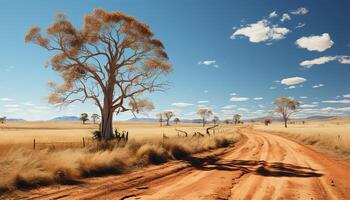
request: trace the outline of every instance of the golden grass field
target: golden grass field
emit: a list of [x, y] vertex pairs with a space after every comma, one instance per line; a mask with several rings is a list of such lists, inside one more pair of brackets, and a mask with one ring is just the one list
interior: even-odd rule
[[264, 131], [273, 132], [286, 137], [290, 138], [308, 145], [311, 145], [322, 148], [346, 157], [346, 158], [350, 158], [350, 118], [340, 118], [336, 119], [330, 120], [307, 121], [304, 125], [300, 122], [293, 124], [289, 124], [288, 128], [284, 128], [283, 124], [278, 122], [274, 122], [268, 126], [261, 123], [255, 123], [254, 126], [255, 129]]
[[[67, 122], [63, 123], [51, 122], [23, 122], [19, 123], [13, 123], [1, 124], [0, 135], [0, 192], [5, 191], [42, 185], [55, 184], [70, 181], [89, 176], [120, 173], [138, 167], [150, 164], [160, 164], [168, 160], [184, 158], [191, 154], [221, 147], [225, 147], [239, 140], [239, 134], [236, 134], [232, 126], [222, 126], [216, 129], [216, 133], [210, 137], [200, 137], [192, 138], [192, 132], [197, 131], [205, 133], [204, 128], [199, 124], [181, 124], [177, 125], [160, 127], [158, 123], [135, 123], [119, 122], [114, 125], [120, 130], [124, 130], [129, 132], [129, 141], [126, 143], [121, 141], [120, 143], [112, 142], [107, 147], [97, 143], [91, 139], [87, 140], [92, 137], [91, 132], [97, 128], [98, 125]], [[190, 137], [178, 137], [175, 128], [188, 131]], [[35, 151], [32, 147], [33, 137], [38, 142]], [[82, 140], [83, 136], [88, 142], [85, 148], [82, 147]], [[168, 137], [168, 139], [163, 139], [163, 133]]]

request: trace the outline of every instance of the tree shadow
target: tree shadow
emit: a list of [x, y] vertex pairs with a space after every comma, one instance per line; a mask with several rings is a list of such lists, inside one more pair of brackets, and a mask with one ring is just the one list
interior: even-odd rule
[[281, 162], [267, 162], [262, 160], [258, 161], [254, 160], [242, 160], [222, 161], [218, 161], [218, 159], [214, 157], [204, 158], [189, 157], [185, 161], [195, 168], [199, 170], [207, 170], [205, 171], [213, 170], [236, 171], [241, 171], [244, 173], [252, 173], [256, 175], [264, 176], [269, 177], [320, 177], [324, 174], [317, 172], [314, 168], [300, 166]]

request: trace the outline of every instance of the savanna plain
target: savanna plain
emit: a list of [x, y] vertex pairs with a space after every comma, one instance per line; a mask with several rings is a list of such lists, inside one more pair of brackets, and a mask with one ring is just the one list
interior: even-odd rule
[[[7, 199], [209, 199], [348, 199], [350, 194], [350, 168], [349, 162], [350, 146], [350, 120], [346, 118], [336, 118], [331, 120], [297, 121], [285, 128], [282, 123], [274, 122], [266, 126], [262, 122], [246, 123], [242, 125], [222, 124], [206, 133], [206, 128], [213, 126], [209, 123], [203, 129], [202, 124], [182, 123], [162, 126], [158, 123], [136, 122], [115, 122], [114, 127], [121, 132], [128, 133], [128, 142], [121, 140], [108, 145], [98, 144], [92, 137], [92, 133], [99, 126], [92, 123], [83, 124], [79, 122], [9, 122], [0, 125], [0, 199]], [[193, 137], [194, 133], [203, 133], [203, 137], [199, 135]]]

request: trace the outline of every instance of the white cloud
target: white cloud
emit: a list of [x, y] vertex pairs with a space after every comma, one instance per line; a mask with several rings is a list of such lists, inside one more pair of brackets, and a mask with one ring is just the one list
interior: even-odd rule
[[277, 88], [273, 86], [272, 86], [268, 89], [273, 90]]
[[350, 98], [350, 94], [345, 94], [347, 95], [343, 95], [344, 98]]
[[285, 13], [281, 16], [283, 17], [279, 20], [281, 21], [282, 21], [282, 22], [291, 20], [291, 18], [289, 14]]
[[314, 108], [318, 106], [319, 105], [311, 104], [303, 104], [299, 107], [304, 108]]
[[307, 24], [299, 22], [297, 26], [296, 25], [295, 29], [298, 29], [303, 27]]
[[341, 64], [350, 64], [350, 56], [340, 56], [339, 61]]
[[222, 108], [222, 109], [227, 110], [228, 110], [232, 109], [236, 107], [236, 105], [227, 105], [223, 107]]
[[230, 38], [234, 39], [238, 36], [243, 36], [248, 37], [250, 42], [257, 43], [266, 41], [271, 40], [279, 40], [285, 38], [285, 36], [289, 33], [289, 29], [283, 27], [279, 27], [276, 25], [270, 25], [270, 23], [266, 20], [261, 20], [257, 22], [238, 29], [232, 34]]
[[232, 97], [231, 96], [230, 101], [237, 102], [247, 101], [250, 99], [247, 97]]
[[180, 107], [180, 108], [192, 106], [194, 104], [188, 103], [179, 102], [177, 103], [172, 103], [171, 105], [176, 107]]
[[244, 112], [248, 112], [249, 110], [246, 108], [239, 108], [236, 110]]
[[344, 107], [338, 108], [330, 107], [326, 107], [321, 109], [323, 111], [331, 112], [329, 111], [336, 111], [345, 112], [349, 112], [350, 111], [350, 107]]
[[269, 14], [269, 18], [277, 17], [278, 15], [276, 11], [274, 11]]
[[8, 98], [0, 98], [0, 101], [8, 102], [13, 101], [15, 100]]
[[311, 60], [306, 60], [300, 63], [300, 66], [307, 68], [311, 68], [314, 65], [319, 65], [324, 64], [328, 62], [333, 61], [337, 59], [337, 56], [324, 56]]
[[16, 104], [8, 104], [3, 106], [6, 108], [19, 108], [20, 106]]
[[263, 100], [265, 98], [261, 97], [255, 97], [254, 100]]
[[217, 65], [215, 60], [206, 60], [202, 61], [199, 61], [198, 64], [201, 65], [212, 66], [216, 68], [219, 68], [219, 65]]
[[290, 86], [285, 89], [293, 89], [297, 88], [293, 85]]
[[233, 96], [237, 95], [237, 93], [232, 93], [229, 95]]
[[290, 78], [286, 78], [281, 80], [281, 84], [288, 85], [286, 86], [294, 85], [302, 83], [306, 81], [306, 79], [301, 77], [292, 77]]
[[318, 84], [313, 86], [312, 87], [312, 88], [316, 88], [323, 87], [325, 85], [323, 84]]
[[338, 104], [350, 104], [350, 100], [346, 100], [348, 99], [344, 100], [346, 99], [342, 100], [330, 100], [322, 101], [323, 103]]
[[324, 33], [320, 36], [316, 36], [302, 37], [297, 40], [296, 41], [296, 45], [297, 45], [301, 48], [305, 48], [310, 51], [317, 51], [322, 52], [329, 48], [331, 48], [334, 43], [331, 39], [329, 34], [328, 33]]
[[34, 106], [36, 105], [30, 102], [26, 102], [24, 103], [23, 104], [23, 105], [28, 106]]
[[298, 98], [303, 99], [307, 99], [309, 97], [305, 96], [301, 96]]
[[308, 13], [309, 12], [307, 8], [302, 7], [300, 8], [299, 8], [296, 10], [291, 11], [290, 13], [294, 15], [304, 15]]
[[201, 104], [205, 104], [210, 102], [206, 100], [202, 100], [204, 101], [199, 101], [196, 103]]

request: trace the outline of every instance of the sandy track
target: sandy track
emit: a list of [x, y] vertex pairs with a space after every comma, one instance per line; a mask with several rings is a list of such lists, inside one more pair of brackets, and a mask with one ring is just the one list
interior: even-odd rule
[[253, 130], [249, 128], [240, 129], [244, 139], [234, 147], [199, 155], [185, 161], [174, 161], [163, 165], [149, 167], [144, 170], [118, 176], [103, 177], [87, 179], [83, 185], [48, 187], [16, 194], [12, 199], [144, 199], [152, 200], [159, 199], [173, 200], [187, 199], [191, 200], [198, 199], [230, 199], [234, 200], [243, 199], [341, 199], [350, 199], [350, 166], [346, 163], [334, 160], [321, 153], [315, 151], [307, 147], [279, 136]]

